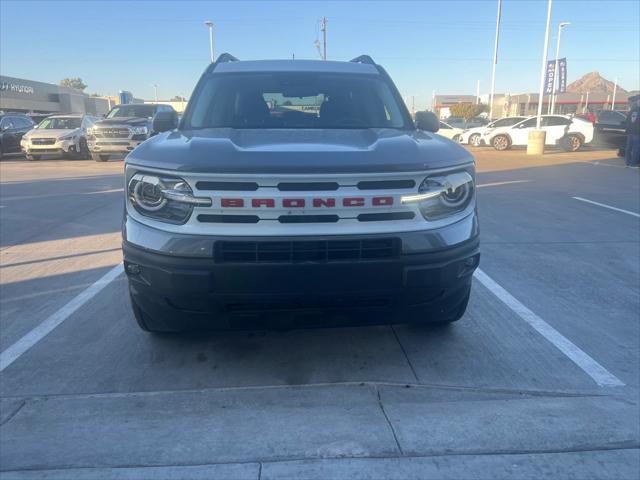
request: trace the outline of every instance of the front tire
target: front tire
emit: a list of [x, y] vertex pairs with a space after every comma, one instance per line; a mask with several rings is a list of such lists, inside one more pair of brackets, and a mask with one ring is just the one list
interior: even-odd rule
[[79, 151], [77, 155], [79, 159], [88, 159], [92, 158], [91, 152], [89, 151], [87, 142], [85, 138], [81, 138], [79, 142]]
[[459, 135], [461, 134], [457, 134], [452, 137], [452, 141], [457, 142], [455, 143], [460, 143], [461, 136]]
[[26, 155], [26, 159], [29, 161], [37, 161], [41, 159], [41, 156], [37, 155]]
[[96, 153], [91, 153], [91, 156], [94, 161], [99, 162], [105, 162], [109, 159], [109, 155], [102, 154]]
[[492, 140], [492, 145], [496, 151], [503, 151], [507, 150], [511, 147], [511, 143], [509, 139], [506, 135], [496, 135]]
[[469, 138], [469, 144], [475, 147], [479, 147], [481, 145], [480, 140], [480, 134], [479, 134], [475, 133], [477, 134], [472, 134]]

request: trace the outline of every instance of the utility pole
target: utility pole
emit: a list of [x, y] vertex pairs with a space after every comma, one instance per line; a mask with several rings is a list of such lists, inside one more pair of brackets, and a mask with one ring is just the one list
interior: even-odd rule
[[498, 0], [498, 8], [496, 22], [496, 27], [494, 49], [493, 61], [492, 68], [492, 75], [490, 95], [490, 105], [489, 120], [493, 119], [493, 108], [495, 88], [495, 78], [497, 59], [498, 54], [499, 32], [500, 23], [501, 17], [501, 1], [503, 0]]
[[155, 102], [157, 105], [158, 101], [158, 96], [157, 91], [158, 85], [156, 84], [152, 84], [152, 85], [154, 88], [154, 94]]
[[412, 115], [415, 116], [415, 97], [416, 96], [412, 95]]
[[614, 86], [611, 111], [612, 110], [615, 110], [615, 104], [617, 89], [617, 83], [618, 81], [617, 76], [615, 79]]
[[[562, 29], [566, 26], [571, 24], [568, 22], [561, 22], [558, 26], [557, 40], [555, 60], [554, 75], [553, 88], [551, 102], [550, 113], [553, 114], [555, 113], [555, 108], [557, 93], [560, 87], [560, 81], [558, 73], [558, 60], [559, 54]], [[559, 86], [556, 90], [556, 83]]]
[[214, 54], [214, 46], [213, 31], [214, 23], [209, 20], [204, 22], [204, 24], [208, 27], [209, 31], [209, 35], [210, 55], [210, 62], [214, 64], [215, 59]]
[[476, 104], [480, 104], [480, 80], [477, 80], [476, 93]]
[[327, 18], [323, 17], [321, 21], [321, 29], [323, 37], [323, 51], [322, 56], [323, 60], [327, 60], [327, 51], [326, 40], [326, 36]]
[[541, 124], [542, 108], [542, 104], [544, 96], [544, 88], [546, 68], [548, 52], [549, 33], [552, 5], [552, 0], [548, 0], [547, 17], [545, 33], [543, 52], [541, 68], [540, 84], [539, 93], [536, 125], [536, 129], [540, 131]]
[[434, 112], [435, 104], [435, 100], [436, 92], [434, 89], [432, 92], [431, 107], [431, 111]]

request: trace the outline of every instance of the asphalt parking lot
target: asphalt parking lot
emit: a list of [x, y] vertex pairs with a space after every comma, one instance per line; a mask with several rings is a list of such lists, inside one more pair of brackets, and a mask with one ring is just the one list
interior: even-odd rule
[[120, 251], [120, 224], [123, 205], [122, 162], [60, 161], [27, 162], [17, 155], [0, 161], [0, 390], [1, 396], [0, 459], [2, 480], [42, 478], [240, 478], [253, 479], [348, 478], [591, 478], [636, 479], [640, 474], [640, 171], [625, 168], [613, 151], [591, 151], [528, 157], [521, 151], [498, 152], [472, 148], [478, 162], [478, 195], [482, 236], [482, 258], [465, 318], [448, 328], [389, 326], [268, 332], [264, 331], [156, 336], [138, 330], [130, 310]]

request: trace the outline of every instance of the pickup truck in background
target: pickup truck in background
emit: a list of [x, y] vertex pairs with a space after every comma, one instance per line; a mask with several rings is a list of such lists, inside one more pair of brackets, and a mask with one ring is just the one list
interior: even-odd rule
[[175, 112], [171, 106], [159, 104], [122, 104], [116, 106], [109, 111], [103, 120], [97, 122], [87, 131], [87, 144], [92, 157], [96, 161], [107, 161], [111, 155], [119, 155], [123, 157], [132, 151], [143, 142], [157, 133], [153, 128], [153, 119], [160, 112], [168, 113]]

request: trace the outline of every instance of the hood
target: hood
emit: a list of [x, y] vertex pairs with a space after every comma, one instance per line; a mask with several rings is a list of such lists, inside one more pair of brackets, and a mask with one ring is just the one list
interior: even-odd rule
[[460, 145], [440, 136], [416, 130], [406, 131], [387, 129], [245, 129], [215, 128], [199, 130], [167, 132], [153, 137], [138, 147], [127, 158], [127, 163], [142, 166], [187, 172], [256, 174], [353, 173], [397, 172], [412, 172], [463, 164], [473, 162], [473, 157]]
[[100, 126], [110, 126], [121, 125], [136, 126], [147, 125], [152, 121], [145, 117], [116, 117], [114, 118], [103, 119], [95, 123], [95, 125]]
[[32, 129], [24, 135], [24, 137], [31, 138], [56, 138], [74, 133], [81, 129]]

